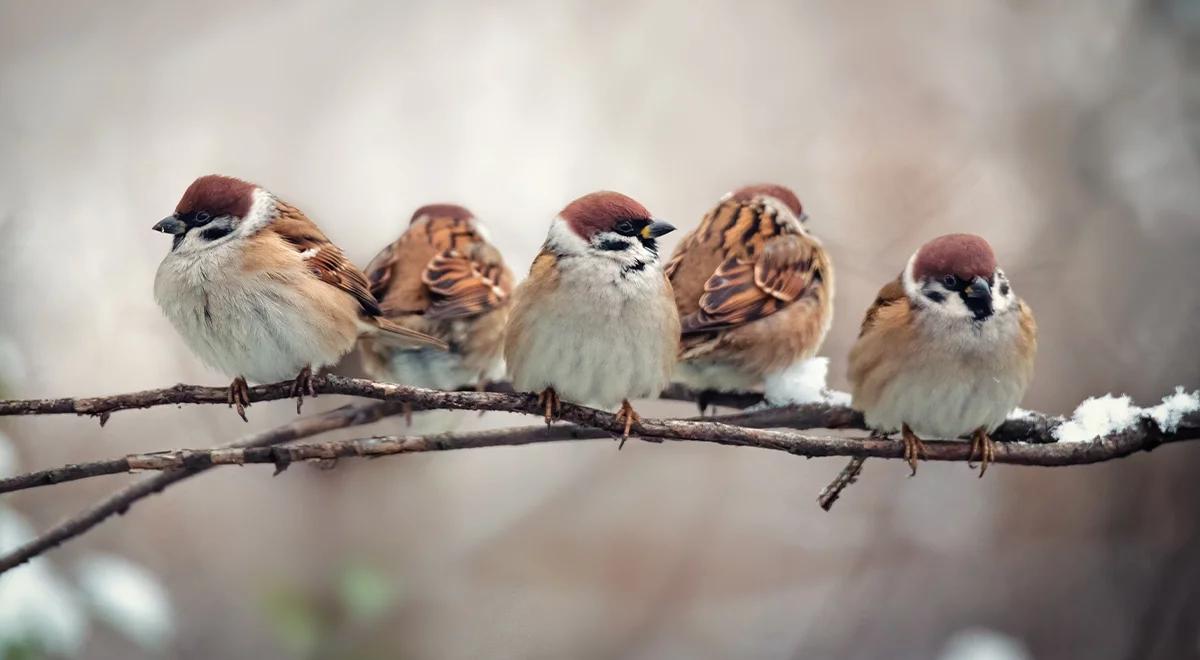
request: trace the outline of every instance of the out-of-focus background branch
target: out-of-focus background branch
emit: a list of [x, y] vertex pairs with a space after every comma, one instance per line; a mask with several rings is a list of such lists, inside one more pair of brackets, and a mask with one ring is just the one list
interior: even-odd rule
[[[845, 356], [870, 298], [924, 239], [948, 231], [977, 231], [992, 241], [1016, 288], [1038, 314], [1041, 351], [1025, 408], [1065, 414], [1086, 395], [1113, 390], [1150, 404], [1173, 386], [1200, 384], [1200, 289], [1192, 285], [1200, 239], [1200, 10], [1185, 0], [1025, 2], [736, 3], [326, 3], [210, 2], [202, 6], [122, 0], [103, 4], [0, 2], [0, 390], [6, 399], [136, 390], [171, 382], [221, 382], [189, 353], [154, 306], [149, 288], [167, 242], [149, 230], [197, 174], [217, 171], [258, 181], [309, 212], [360, 265], [398, 234], [412, 209], [428, 201], [459, 200], [485, 220], [516, 273], [525, 271], [552, 215], [574, 196], [600, 187], [622, 190], [685, 229], [722, 193], [746, 181], [775, 180], [796, 187], [837, 266], [836, 317], [827, 345], [833, 387], [845, 388]], [[925, 465], [915, 480], [896, 462], [868, 461], [862, 481], [827, 515], [811, 502], [842, 461], [799, 461], [770, 452], [595, 443], [565, 450], [551, 445], [360, 463], [273, 482], [221, 471], [178, 487], [54, 555], [0, 578], [0, 637], [13, 648], [95, 658], [178, 657], [650, 657], [965, 658], [989, 650], [1009, 658], [1194, 658], [1200, 587], [1195, 561], [1200, 509], [1199, 459], [1186, 447], [1063, 472], [998, 466], [980, 481], [962, 465]], [[246, 431], [238, 418], [188, 406], [113, 417], [106, 429], [81, 418], [3, 420], [2, 474], [171, 446], [213, 446]], [[0, 550], [103, 497], [110, 486], [91, 480], [4, 498], [0, 512]], [[262, 406], [251, 419], [258, 431], [293, 419], [289, 406]], [[463, 430], [515, 424], [506, 414], [461, 414]], [[659, 403], [641, 412], [658, 417], [692, 414], [687, 404]], [[370, 432], [402, 433], [394, 418]], [[345, 402], [321, 396], [311, 412]]]

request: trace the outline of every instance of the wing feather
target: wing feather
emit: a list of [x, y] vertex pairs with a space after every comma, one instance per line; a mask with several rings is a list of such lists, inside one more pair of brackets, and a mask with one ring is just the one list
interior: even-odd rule
[[683, 319], [683, 331], [684, 335], [712, 331], [746, 324], [773, 314], [793, 302], [812, 293], [815, 286], [819, 286], [824, 277], [815, 244], [805, 237], [797, 235], [785, 235], [771, 240], [755, 258], [731, 257], [723, 262], [706, 282], [698, 310]]

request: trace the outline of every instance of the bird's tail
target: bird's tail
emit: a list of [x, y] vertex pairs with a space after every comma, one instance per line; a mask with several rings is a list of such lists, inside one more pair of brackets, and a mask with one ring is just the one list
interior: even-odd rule
[[448, 346], [446, 342], [421, 332], [407, 328], [381, 317], [377, 317], [373, 320], [376, 331], [371, 334], [377, 341], [394, 346], [408, 348], [418, 346], [429, 346], [448, 351]]

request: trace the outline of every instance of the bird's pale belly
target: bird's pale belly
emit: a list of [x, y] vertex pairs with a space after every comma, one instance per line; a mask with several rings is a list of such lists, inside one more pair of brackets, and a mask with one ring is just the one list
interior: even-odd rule
[[624, 308], [632, 310], [627, 314], [616, 313], [622, 307], [599, 305], [584, 295], [575, 300], [552, 306], [554, 313], [545, 314], [518, 340], [522, 357], [518, 364], [510, 364], [515, 388], [524, 391], [538, 391], [551, 386], [563, 400], [609, 408], [615, 407], [624, 399], [657, 396], [668, 383], [670, 366], [668, 358], [673, 359], [677, 338], [663, 334], [664, 320], [654, 316], [654, 309], [630, 304]]
[[868, 426], [889, 432], [899, 431], [903, 424], [908, 424], [918, 436], [934, 438], [954, 438], [968, 434], [981, 426], [991, 431], [1002, 423], [1010, 411], [1019, 403], [1022, 392], [1020, 380], [1014, 373], [970, 374], [968, 370], [955, 369], [943, 364], [943, 368], [932, 367], [905, 370], [884, 388], [876, 404], [863, 412]]
[[219, 286], [178, 288], [167, 296], [162, 291], [170, 282], [156, 281], [156, 296], [165, 314], [195, 353], [206, 363], [230, 376], [243, 376], [252, 381], [266, 383], [294, 378], [306, 365], [316, 368], [333, 364], [353, 347], [355, 332], [354, 328], [340, 328], [324, 310], [317, 309], [297, 291], [275, 283], [253, 278], [244, 278], [237, 282], [222, 282]]

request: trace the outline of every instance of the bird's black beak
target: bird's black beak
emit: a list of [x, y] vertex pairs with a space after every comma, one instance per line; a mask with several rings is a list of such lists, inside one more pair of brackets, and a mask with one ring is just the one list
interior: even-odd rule
[[986, 279], [977, 275], [962, 292], [964, 302], [973, 315], [976, 321], [981, 322], [991, 316], [994, 311], [990, 285]]
[[188, 225], [176, 216], [172, 215], [165, 218], [154, 225], [152, 229], [166, 234], [179, 235], [186, 233], [188, 229]]
[[654, 221], [642, 228], [641, 235], [643, 239], [655, 239], [677, 229], [672, 225], [662, 221]]
[[976, 276], [966, 289], [965, 294], [968, 299], [974, 299], [991, 300], [991, 290], [990, 285], [986, 279], [981, 276]]

